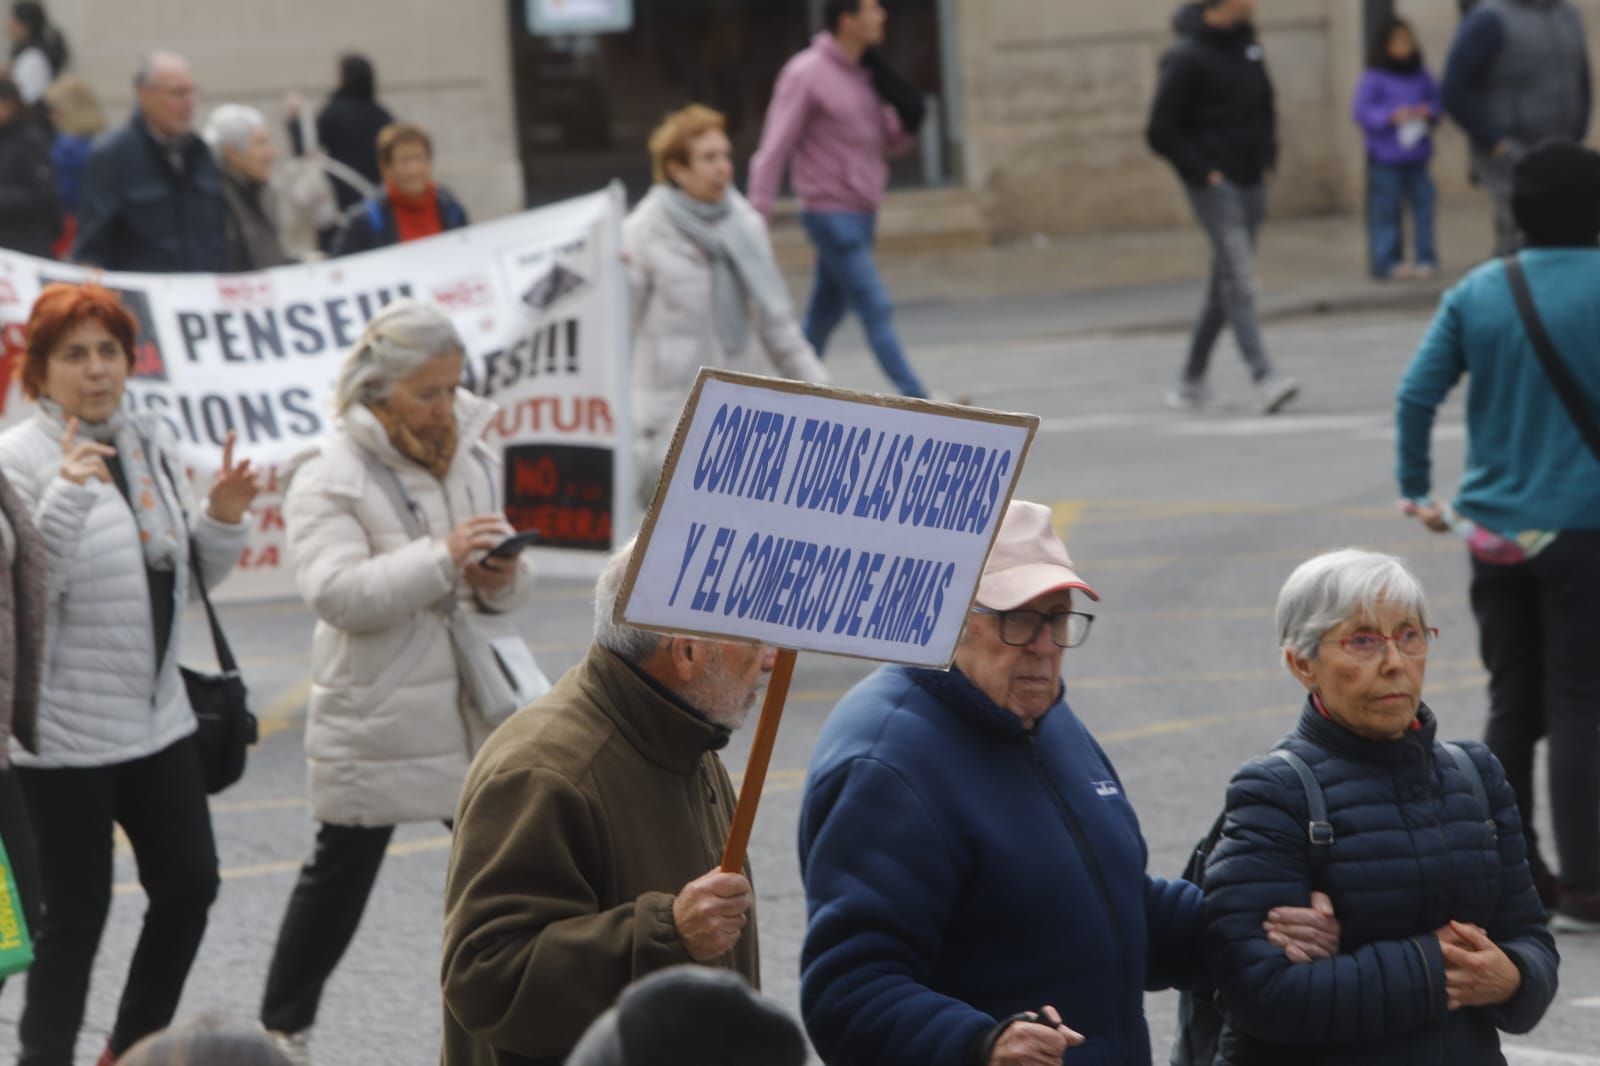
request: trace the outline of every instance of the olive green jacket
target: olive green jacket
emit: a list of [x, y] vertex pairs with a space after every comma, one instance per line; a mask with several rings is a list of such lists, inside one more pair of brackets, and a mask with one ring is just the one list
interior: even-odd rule
[[[732, 785], [716, 751], [726, 744], [729, 732], [697, 716], [611, 652], [593, 645], [584, 660], [542, 698], [507, 721], [488, 739], [469, 771], [459, 806], [446, 888], [442, 981], [445, 1009], [442, 1066], [560, 1066], [586, 1029], [632, 981], [660, 969], [690, 961], [671, 918], [676, 891], [718, 865], [735, 804]], [[714, 964], [734, 969], [755, 985], [759, 974], [754, 914], [737, 946]]]

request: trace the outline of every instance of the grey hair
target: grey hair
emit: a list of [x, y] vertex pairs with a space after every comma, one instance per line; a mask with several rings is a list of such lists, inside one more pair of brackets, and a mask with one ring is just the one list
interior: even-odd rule
[[611, 555], [595, 586], [594, 601], [595, 606], [593, 635], [595, 642], [630, 662], [638, 664], [655, 652], [664, 638], [662, 634], [637, 628], [614, 620], [614, 613], [636, 542], [635, 537]]
[[368, 404], [383, 399], [395, 383], [407, 377], [433, 359], [463, 354], [466, 348], [450, 319], [436, 306], [428, 302], [406, 298], [392, 302], [373, 317], [342, 365], [334, 392], [334, 410], [342, 416], [357, 404]]
[[1321, 642], [1328, 632], [1352, 617], [1373, 615], [1380, 600], [1398, 604], [1415, 613], [1423, 627], [1429, 623], [1423, 588], [1414, 574], [1396, 556], [1360, 549], [1350, 548], [1318, 555], [1297, 567], [1280, 590], [1276, 607], [1276, 625], [1280, 647], [1306, 659], [1316, 659]]
[[256, 130], [266, 126], [266, 118], [258, 109], [249, 106], [237, 104], [223, 104], [211, 112], [204, 128], [203, 137], [213, 152], [219, 154], [226, 149], [238, 151], [243, 150]]
[[133, 78], [133, 84], [136, 89], [142, 89], [153, 80], [159, 67], [165, 64], [176, 64], [188, 69], [190, 65], [185, 57], [173, 51], [153, 51], [142, 56]]

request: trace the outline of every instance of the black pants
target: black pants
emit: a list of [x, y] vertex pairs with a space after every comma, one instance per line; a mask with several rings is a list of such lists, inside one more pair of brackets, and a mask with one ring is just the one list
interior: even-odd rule
[[20, 1023], [21, 1066], [71, 1066], [76, 1038], [82, 1022], [93, 963], [111, 901], [113, 869], [112, 823], [120, 825], [130, 841], [148, 905], [108, 1045], [118, 1056], [143, 1037], [169, 1026], [203, 935], [219, 883], [218, 862], [201, 767], [192, 738], [186, 738], [158, 753], [135, 761], [104, 767], [60, 769], [17, 768], [37, 841], [44, 913], [35, 933], [35, 963], [28, 973], [26, 1001]]
[[1479, 624], [1482, 659], [1490, 673], [1491, 712], [1485, 741], [1504, 766], [1518, 802], [1535, 871], [1543, 865], [1534, 830], [1533, 759], [1537, 741], [1547, 737], [1551, 812], [1561, 881], [1566, 888], [1585, 893], [1600, 893], [1600, 615], [1600, 531], [1567, 532], [1528, 562], [1503, 567], [1473, 560], [1472, 605]]
[[302, 868], [289, 900], [269, 969], [261, 1013], [261, 1022], [268, 1030], [294, 1034], [312, 1026], [325, 985], [356, 933], [393, 832], [393, 827], [361, 827], [324, 824], [319, 825], [313, 856]]
[[[20, 784], [15, 771], [9, 768], [0, 768], [0, 843], [4, 848], [17, 887], [18, 903], [31, 935], [37, 935], [39, 920], [39, 883], [35, 844]], [[4, 986], [4, 979], [0, 979], [0, 989]]]

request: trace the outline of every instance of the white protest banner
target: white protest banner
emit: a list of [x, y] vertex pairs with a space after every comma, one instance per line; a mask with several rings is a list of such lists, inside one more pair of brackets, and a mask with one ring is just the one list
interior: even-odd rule
[[644, 627], [765, 642], [774, 646], [942, 668], [950, 663], [983, 567], [1038, 424], [1037, 417], [872, 395], [702, 369], [680, 425], [617, 608], [623, 621]]
[[125, 390], [128, 409], [159, 413], [175, 433], [200, 493], [211, 483], [229, 430], [238, 434], [238, 453], [262, 467], [266, 488], [252, 509], [252, 541], [219, 599], [294, 597], [284, 558], [279, 468], [332, 426], [331, 394], [340, 364], [370, 318], [393, 299], [408, 296], [434, 301], [449, 313], [469, 350], [463, 385], [501, 405], [489, 439], [504, 448], [506, 512], [514, 528], [543, 531], [542, 571], [581, 574], [597, 572], [616, 530], [632, 528], [633, 499], [628, 420], [627, 293], [620, 257], [621, 191], [614, 189], [491, 222], [352, 257], [243, 275], [154, 275], [107, 273], [0, 251], [0, 429], [32, 414], [13, 376], [23, 356], [25, 322], [40, 288], [48, 282], [94, 280], [116, 292], [139, 322], [135, 371]]

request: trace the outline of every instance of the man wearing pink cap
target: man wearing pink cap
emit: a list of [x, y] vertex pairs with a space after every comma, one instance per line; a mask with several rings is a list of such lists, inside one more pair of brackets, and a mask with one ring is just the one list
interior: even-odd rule
[[[1152, 1059], [1142, 1005], [1145, 990], [1187, 985], [1200, 975], [1201, 892], [1192, 883], [1149, 877], [1139, 823], [1110, 761], [1063, 698], [1062, 651], [1087, 639], [1094, 616], [1074, 609], [1075, 596], [1100, 597], [1077, 573], [1044, 505], [1017, 500], [1010, 503], [980, 582], [971, 615], [949, 672], [884, 665], [845, 696], [823, 729], [809, 770], [798, 838], [809, 920], [802, 958], [802, 1013], [813, 1043], [828, 1066], [1004, 1066], [1069, 1062], [1147, 1066]], [[1326, 957], [1338, 950], [1338, 924], [1310, 910], [1263, 930], [1288, 939], [1291, 958]]]

